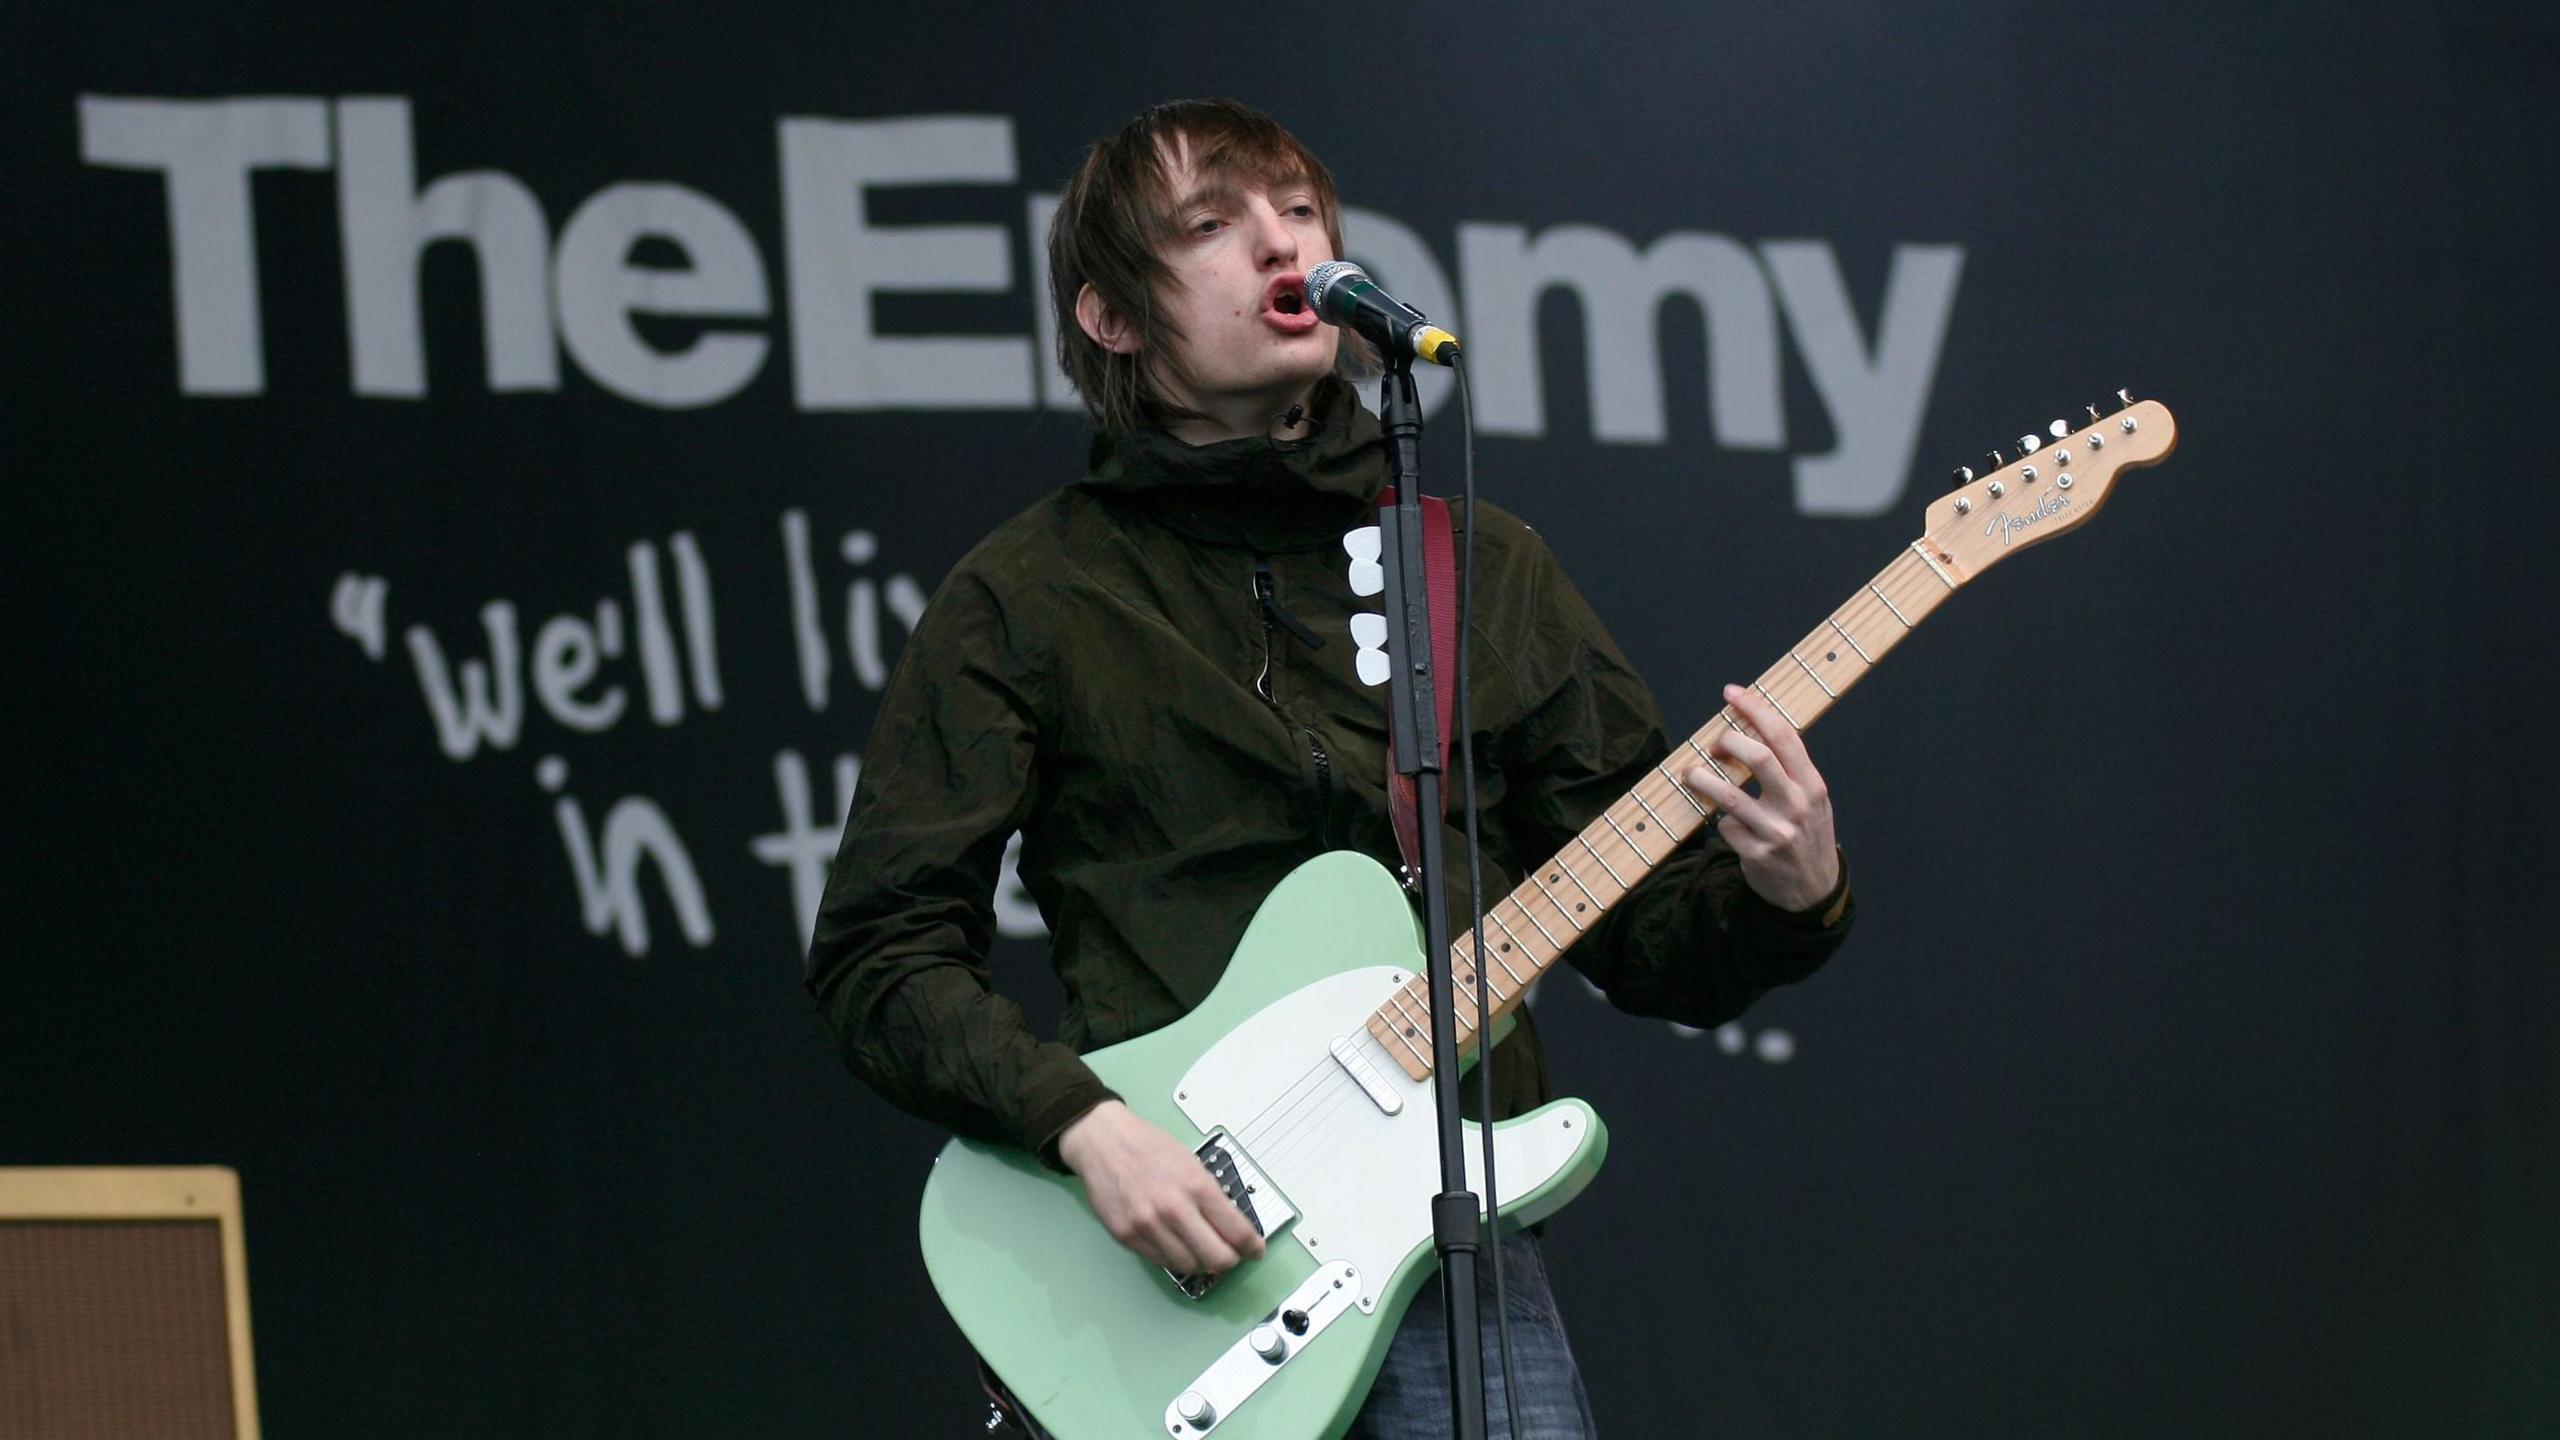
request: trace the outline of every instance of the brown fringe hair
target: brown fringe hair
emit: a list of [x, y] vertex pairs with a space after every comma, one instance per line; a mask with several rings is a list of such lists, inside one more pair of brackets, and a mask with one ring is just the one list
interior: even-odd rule
[[[1237, 174], [1269, 185], [1300, 177], [1310, 181], [1334, 254], [1341, 255], [1339, 206], [1331, 173], [1305, 146], [1270, 117], [1231, 99], [1170, 101], [1140, 113], [1112, 135], [1092, 145], [1065, 189], [1049, 230], [1048, 251], [1061, 365], [1102, 431], [1125, 432], [1199, 416], [1163, 395], [1159, 378], [1189, 387], [1190, 376], [1179, 355], [1180, 331], [1153, 301], [1172, 271], [1160, 252], [1175, 228], [1165, 164], [1178, 147], [1186, 149], [1195, 174]], [[1087, 336], [1076, 318], [1077, 297], [1088, 282], [1104, 302], [1131, 319], [1139, 345], [1132, 354], [1114, 354]], [[1369, 347], [1345, 332], [1336, 371], [1354, 378], [1376, 363]]]

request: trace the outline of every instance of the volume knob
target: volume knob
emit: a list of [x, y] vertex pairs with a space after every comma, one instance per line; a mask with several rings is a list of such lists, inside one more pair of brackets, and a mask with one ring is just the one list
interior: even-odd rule
[[1255, 1353], [1268, 1362], [1276, 1365], [1286, 1358], [1288, 1348], [1286, 1341], [1275, 1327], [1268, 1325], [1254, 1327], [1248, 1338], [1249, 1346]]
[[1217, 1412], [1207, 1398], [1196, 1391], [1184, 1391], [1175, 1403], [1175, 1412], [1187, 1423], [1196, 1428], [1205, 1430], [1217, 1420]]

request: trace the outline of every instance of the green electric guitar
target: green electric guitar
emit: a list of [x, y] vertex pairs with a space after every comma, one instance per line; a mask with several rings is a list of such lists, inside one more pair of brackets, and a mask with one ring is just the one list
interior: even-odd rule
[[[1118, 1440], [1146, 1436], [1303, 1440], [1340, 1436], [1356, 1415], [1406, 1306], [1433, 1272], [1428, 1202], [1439, 1186], [1420, 927], [1399, 883], [1367, 856], [1337, 851], [1300, 865], [1262, 903], [1215, 990], [1181, 1021], [1085, 1057], [1136, 1113], [1189, 1143], [1269, 1241], [1266, 1254], [1213, 1282], [1168, 1273], [1114, 1243], [1090, 1210], [1080, 1185], [1012, 1148], [956, 1139], [939, 1156], [924, 1191], [919, 1235], [932, 1282], [972, 1347], [1057, 1440]], [[2177, 439], [2170, 412], [2120, 395], [2123, 409], [2021, 439], [2019, 456], [1986, 476], [1959, 471], [1959, 488], [1928, 508], [1926, 531], [1758, 680], [1757, 689], [1800, 730], [1810, 725], [1956, 589], [2012, 552], [2075, 527], [2099, 509], [2119, 473], [2166, 459]], [[1718, 726], [1742, 728], [1727, 709], [1485, 913], [1490, 1008], [1501, 1018], [1597, 919], [1711, 818], [1712, 810], [1674, 779], [1675, 765], [1705, 764], [1739, 784], [1748, 774], [1709, 755]], [[1588, 1105], [1568, 1098], [1492, 1126], [1503, 1226], [1526, 1226], [1554, 1213], [1590, 1184], [1607, 1150], [1607, 1130]], [[1462, 1049], [1473, 1055], [1477, 976], [1465, 938], [1453, 946]], [[1483, 1126], [1468, 1128], [1470, 1186], [1481, 1193]]]

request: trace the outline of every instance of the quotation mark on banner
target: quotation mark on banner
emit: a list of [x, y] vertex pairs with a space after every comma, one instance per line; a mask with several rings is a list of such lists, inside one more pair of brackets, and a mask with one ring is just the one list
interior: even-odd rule
[[[1355, 669], [1363, 684], [1374, 686], [1384, 684], [1389, 677], [1389, 660], [1385, 650], [1386, 624], [1383, 614], [1359, 611], [1350, 618], [1350, 631], [1356, 647]], [[1351, 560], [1348, 577], [1353, 595], [1363, 597], [1378, 595], [1383, 589], [1383, 572], [1379, 562], [1381, 543], [1379, 527], [1373, 525], [1352, 530], [1343, 537], [1343, 545]]]
[[332, 593], [331, 612], [334, 625], [342, 633], [356, 640], [370, 659], [378, 661], [383, 657], [385, 645], [385, 614], [389, 582], [377, 576], [363, 576], [348, 571], [338, 578]]

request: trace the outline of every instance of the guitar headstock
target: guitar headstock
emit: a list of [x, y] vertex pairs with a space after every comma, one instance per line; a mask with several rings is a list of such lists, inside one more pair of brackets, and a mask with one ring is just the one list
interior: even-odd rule
[[1928, 507], [1923, 545], [1944, 566], [1965, 578], [2018, 550], [2068, 531], [2095, 515], [2122, 473], [2160, 463], [2174, 450], [2178, 438], [2174, 416], [2157, 401], [2134, 402], [2120, 389], [2117, 408], [2107, 415], [2090, 405], [2082, 422], [2055, 419], [2043, 433], [2020, 436], [2013, 459], [1996, 449], [1985, 456], [1994, 468], [1983, 474], [1968, 466], [1956, 470], [1952, 492]]

